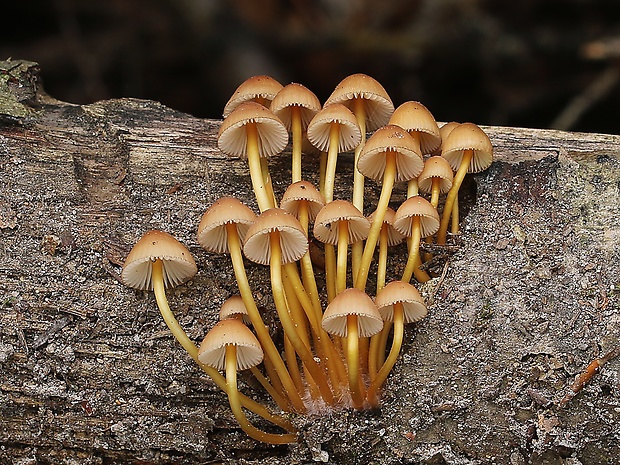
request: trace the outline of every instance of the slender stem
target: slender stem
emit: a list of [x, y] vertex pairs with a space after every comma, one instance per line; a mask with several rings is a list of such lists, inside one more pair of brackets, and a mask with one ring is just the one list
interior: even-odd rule
[[[387, 265], [388, 237], [388, 226], [384, 223], [381, 229], [379, 241], [379, 253], [377, 275], [377, 282], [376, 295], [385, 286]], [[370, 337], [370, 342], [368, 360], [368, 368], [371, 382], [377, 374], [379, 363], [378, 351], [380, 346], [381, 332]]]
[[291, 121], [292, 143], [292, 183], [294, 183], [302, 180], [302, 131], [301, 112], [301, 108], [298, 104], [291, 107]]
[[288, 406], [288, 400], [283, 397], [281, 393], [277, 391], [269, 381], [262, 373], [257, 367], [251, 367], [250, 369], [252, 373], [257, 380], [276, 402], [280, 406]]
[[264, 180], [260, 157], [258, 135], [258, 131], [255, 123], [250, 123], [246, 125], [247, 143], [247, 155], [250, 174], [253, 188], [260, 211], [264, 211], [272, 207], [272, 199], [265, 185]]
[[226, 345], [226, 380], [229, 403], [232, 411], [243, 431], [250, 437], [259, 441], [271, 444], [284, 444], [296, 442], [297, 438], [295, 434], [273, 434], [267, 433], [258, 429], [250, 423], [243, 412], [237, 385], [237, 375], [236, 346], [232, 345]]
[[[352, 106], [355, 117], [361, 132], [361, 140], [355, 150], [354, 163], [354, 181], [352, 203], [360, 212], [364, 213], [364, 184], [365, 180], [363, 175], [357, 170], [357, 166], [360, 155], [365, 145], [366, 139], [366, 125], [367, 119], [365, 98], [355, 98]], [[364, 245], [363, 240], [352, 244], [351, 248], [352, 274], [354, 281], [359, 272], [360, 264], [362, 260]]]
[[327, 153], [321, 150], [319, 161], [319, 190], [324, 197], [326, 193], [325, 190], [325, 184], [327, 164]]
[[[170, 308], [166, 297], [163, 278], [163, 265], [162, 261], [158, 259], [153, 263], [152, 270], [152, 278], [157, 305], [163, 318], [173, 335], [191, 357], [206, 374], [210, 376], [219, 388], [228, 394], [228, 389], [225, 378], [214, 368], [206, 365], [198, 360], [198, 348], [189, 338], [178, 322]], [[289, 431], [295, 431], [295, 428], [287, 421], [280, 416], [271, 414], [264, 406], [245, 396], [241, 395], [240, 399], [243, 406], [268, 421]]]
[[347, 285], [347, 271], [348, 249], [348, 220], [340, 220], [338, 223], [338, 232], [337, 255], [336, 289], [336, 296], [346, 289]]
[[441, 245], [445, 245], [446, 241], [447, 231], [452, 211], [453, 205], [458, 196], [458, 192], [468, 170], [473, 156], [473, 150], [464, 150], [463, 157], [460, 166], [454, 176], [452, 186], [447, 196], [444, 206], [443, 215], [441, 221], [439, 230], [437, 234], [437, 244]]
[[337, 269], [335, 247], [332, 244], [324, 243], [325, 267], [325, 277], [327, 292], [328, 299], [328, 303], [332, 301], [335, 297], [337, 292], [336, 289], [336, 271]]
[[456, 198], [455, 198], [452, 210], [451, 225], [451, 233], [455, 235], [459, 233], [459, 207], [458, 194]]
[[433, 177], [431, 180], [431, 198], [430, 202], [433, 207], [437, 208], [439, 201], [441, 182], [441, 178], [437, 177]]
[[268, 158], [262, 157], [260, 160], [261, 166], [261, 170], [264, 184], [267, 192], [267, 196], [269, 197], [270, 201], [271, 209], [277, 205], [277, 200], [274, 192], [268, 164]]
[[371, 406], [375, 407], [378, 406], [378, 392], [390, 373], [397, 360], [402, 344], [404, 329], [404, 318], [403, 303], [394, 303], [394, 319], [393, 326], [394, 330], [392, 346], [389, 354], [385, 362], [379, 371], [375, 379], [372, 381], [367, 393], [367, 398]]
[[354, 408], [361, 409], [363, 405], [363, 396], [361, 390], [361, 383], [359, 365], [359, 337], [357, 315], [348, 315], [347, 319], [346, 354], [348, 369], [349, 388], [351, 393]]
[[419, 190], [417, 177], [408, 181], [407, 190], [407, 198], [413, 197], [419, 195]]
[[[261, 317], [249, 284], [245, 270], [241, 248], [240, 240], [236, 226], [233, 224], [226, 224], [229, 250], [231, 257], [239, 291], [257, 336], [265, 354], [265, 358], [268, 358], [276, 371], [276, 375], [268, 374], [274, 383], [274, 378], [279, 378], [295, 410], [301, 413], [305, 412], [306, 408], [280, 355]], [[267, 369], [270, 366], [266, 364]]]
[[420, 228], [420, 217], [415, 215], [412, 219], [412, 231], [411, 242], [409, 250], [408, 258], [404, 272], [403, 271], [402, 281], [406, 282], [410, 282], [412, 276], [415, 268], [417, 267], [417, 262], [419, 259]]
[[339, 145], [340, 127], [339, 123], [332, 122], [330, 128], [330, 138], [327, 157], [327, 161], [325, 179], [325, 198], [327, 204], [333, 200], [333, 193], [335, 182], [335, 177], [338, 154]]

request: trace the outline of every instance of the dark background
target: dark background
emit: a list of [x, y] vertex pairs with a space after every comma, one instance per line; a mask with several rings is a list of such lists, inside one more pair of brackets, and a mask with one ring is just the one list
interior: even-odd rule
[[362, 71], [382, 82], [396, 105], [410, 99], [423, 102], [439, 121], [470, 121], [483, 124], [569, 129], [579, 131], [620, 133], [620, 119], [615, 115], [620, 106], [620, 81], [618, 73], [620, 1], [560, 0], [483, 1], [479, 0], [230, 0], [110, 0], [97, 2], [78, 0], [3, 2], [0, 58], [25, 59], [40, 62], [46, 91], [56, 98], [77, 104], [118, 97], [135, 97], [157, 100], [168, 106], [201, 117], [219, 118], [226, 100], [242, 81], [255, 74], [270, 74], [284, 84], [294, 81], [308, 86], [323, 102], [344, 76]]

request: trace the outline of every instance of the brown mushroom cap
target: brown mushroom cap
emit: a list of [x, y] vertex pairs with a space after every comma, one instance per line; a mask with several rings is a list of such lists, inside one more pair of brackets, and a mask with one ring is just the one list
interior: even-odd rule
[[153, 290], [152, 275], [152, 263], [158, 259], [162, 260], [164, 281], [165, 287], [173, 287], [191, 279], [197, 273], [197, 266], [189, 250], [170, 234], [157, 230], [152, 230], [145, 233], [132, 249], [126, 259], [123, 267], [122, 278], [124, 284], [133, 288], [141, 290]]
[[353, 74], [342, 80], [335, 89], [325, 103], [325, 106], [332, 104], [339, 103], [351, 108], [355, 98], [360, 98], [365, 100], [366, 114], [366, 127], [367, 131], [373, 131], [386, 124], [394, 110], [394, 106], [390, 97], [382, 85], [370, 76], [363, 74]]
[[440, 179], [440, 193], [445, 193], [449, 191], [452, 185], [453, 173], [451, 166], [445, 158], [437, 156], [427, 158], [424, 164], [424, 168], [418, 177], [418, 186], [420, 191], [426, 193], [431, 193], [432, 187], [432, 181], [434, 177]]
[[[407, 237], [394, 228], [393, 223], [395, 216], [395, 211], [388, 207], [386, 210], [383, 220], [383, 227], [387, 226], [388, 240], [388, 246], [394, 246], [400, 244]], [[371, 224], [377, 211], [375, 210], [368, 218]]]
[[401, 127], [410, 133], [415, 132], [418, 134], [420, 141], [420, 147], [422, 154], [428, 154], [438, 149], [441, 145], [441, 137], [438, 125], [430, 111], [421, 102], [409, 101], [400, 105], [394, 112], [389, 120], [389, 124], [394, 124]]
[[375, 302], [381, 315], [385, 321], [393, 321], [394, 311], [394, 304], [399, 303], [403, 304], [404, 324], [419, 321], [427, 315], [427, 308], [421, 296], [416, 288], [409, 283], [401, 281], [393, 281], [380, 290], [377, 294]]
[[297, 218], [298, 218], [299, 205], [301, 201], [307, 201], [308, 205], [308, 217], [309, 221], [314, 221], [315, 217], [325, 204], [324, 196], [320, 193], [312, 183], [302, 180], [289, 185], [282, 197], [280, 206], [283, 209]]
[[226, 253], [229, 251], [228, 246], [228, 233], [226, 227], [227, 224], [235, 224], [241, 242], [243, 242], [248, 229], [254, 223], [256, 216], [254, 212], [247, 206], [237, 199], [232, 197], [224, 197], [219, 199], [211, 205], [203, 215], [198, 228], [197, 239], [201, 247], [211, 252], [218, 253]]
[[436, 233], [440, 225], [440, 219], [437, 210], [433, 207], [429, 201], [420, 196], [414, 196], [407, 199], [397, 210], [394, 220], [394, 227], [400, 232], [408, 237], [412, 235], [412, 217], [420, 217], [420, 231], [421, 237], [429, 237]]
[[446, 158], [454, 171], [458, 170], [465, 150], [473, 150], [473, 157], [467, 172], [471, 173], [476, 173], [484, 170], [491, 165], [493, 158], [493, 148], [490, 140], [486, 133], [476, 125], [472, 123], [463, 123], [454, 128], [449, 134], [442, 144], [442, 157]]
[[241, 321], [234, 319], [226, 319], [218, 322], [207, 334], [200, 345], [198, 355], [198, 360], [206, 365], [211, 366], [219, 370], [224, 370], [226, 365], [226, 346], [231, 345], [236, 345], [237, 365], [237, 370], [244, 370], [258, 365], [263, 359], [263, 351], [258, 340], [250, 330]]
[[219, 319], [222, 320], [236, 318], [241, 315], [242, 316], [242, 320], [246, 325], [250, 323], [250, 320], [248, 316], [248, 312], [246, 307], [241, 296], [237, 295], [234, 295], [230, 297], [221, 305], [219, 313]]
[[314, 229], [314, 235], [320, 242], [336, 245], [338, 244], [340, 221], [346, 220], [348, 229], [348, 243], [350, 244], [367, 238], [370, 227], [370, 223], [366, 217], [350, 202], [343, 200], [335, 200], [325, 205], [319, 212], [315, 220]]
[[388, 125], [378, 129], [367, 141], [359, 157], [357, 164], [358, 171], [364, 175], [377, 181], [382, 181], [386, 166], [386, 152], [394, 152], [396, 156], [396, 181], [407, 181], [418, 176], [424, 167], [424, 163], [422, 157], [413, 138], [403, 129], [395, 125]]
[[259, 156], [264, 157], [269, 157], [282, 152], [288, 143], [288, 132], [282, 121], [267, 108], [255, 102], [245, 102], [238, 105], [224, 120], [218, 132], [218, 148], [227, 155], [243, 158], [247, 158], [247, 135], [245, 125], [255, 123], [257, 127], [259, 142]]
[[357, 315], [358, 331], [359, 337], [368, 337], [380, 332], [383, 326], [383, 321], [374, 302], [365, 292], [355, 288], [349, 288], [338, 294], [327, 307], [323, 316], [322, 322], [322, 326], [328, 333], [343, 337], [347, 336], [347, 316], [352, 315]]
[[302, 227], [297, 219], [286, 211], [281, 209], [273, 208], [265, 211], [258, 216], [255, 222], [247, 232], [246, 239], [243, 249], [245, 256], [250, 260], [257, 263], [265, 265], [269, 265], [271, 255], [270, 234], [275, 231], [279, 232], [282, 255], [282, 264], [294, 262], [300, 259], [308, 251], [308, 240]]
[[362, 135], [356, 120], [355, 116], [346, 106], [339, 104], [325, 105], [322, 110], [316, 114], [310, 122], [307, 129], [307, 137], [311, 144], [321, 151], [327, 152], [329, 147], [330, 139], [330, 133], [333, 122], [340, 125], [340, 130], [338, 152], [345, 152], [351, 150], [360, 143]]
[[225, 118], [238, 106], [242, 103], [260, 98], [265, 100], [268, 106], [269, 104], [283, 87], [279, 82], [270, 76], [258, 75], [249, 78], [241, 84], [237, 88], [224, 107], [223, 116]]
[[295, 83], [290, 83], [281, 89], [271, 102], [270, 109], [284, 124], [289, 131], [291, 128], [291, 121], [292, 107], [299, 107], [301, 117], [302, 129], [306, 129], [310, 121], [316, 113], [321, 110], [321, 105], [317, 96], [311, 91], [303, 85]]

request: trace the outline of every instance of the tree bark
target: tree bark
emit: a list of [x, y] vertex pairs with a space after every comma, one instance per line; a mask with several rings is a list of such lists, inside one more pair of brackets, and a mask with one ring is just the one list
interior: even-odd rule
[[[203, 211], [220, 196], [233, 194], [256, 209], [245, 162], [227, 157], [217, 149], [216, 136], [221, 121], [199, 119], [151, 101], [124, 98], [80, 106], [57, 101], [43, 93], [36, 63], [10, 61], [0, 62], [0, 463], [110, 464], [115, 463], [382, 463], [558, 463], [570, 456], [574, 463], [614, 463], [620, 456], [620, 360], [612, 357], [578, 393], [571, 394], [573, 379], [593, 361], [618, 348], [620, 331], [620, 136], [485, 126], [497, 155], [491, 169], [470, 178], [461, 200], [464, 214], [461, 234], [436, 251], [434, 266], [439, 275], [421, 288], [429, 306], [429, 317], [406, 330], [402, 355], [386, 385], [381, 410], [323, 412], [293, 419], [301, 429], [300, 444], [274, 447], [252, 441], [238, 429], [222, 392], [197, 368], [170, 335], [158, 313], [152, 294], [134, 291], [120, 284], [119, 274], [125, 255], [144, 231], [155, 228], [170, 232], [188, 246], [200, 267], [192, 282], [168, 292], [171, 305], [192, 339], [198, 343], [216, 320], [219, 305], [237, 289], [227, 257], [205, 253], [196, 242], [196, 229]], [[272, 309], [266, 268], [249, 265], [249, 277], [262, 310]], [[276, 193], [282, 194], [290, 178], [289, 155], [271, 160]], [[348, 197], [353, 158], [349, 154], [339, 166], [338, 198]], [[389, 280], [402, 273], [407, 255], [398, 247], [390, 260]], [[257, 400], [269, 402], [250, 378], [240, 378], [243, 391]], [[376, 204], [379, 188], [367, 182], [367, 205]], [[310, 161], [304, 175], [316, 182], [317, 160]], [[398, 201], [407, 189], [401, 185], [392, 197]]]

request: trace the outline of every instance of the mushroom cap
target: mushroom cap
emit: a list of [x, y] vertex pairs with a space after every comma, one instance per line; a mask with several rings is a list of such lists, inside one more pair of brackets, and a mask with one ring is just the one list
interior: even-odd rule
[[397, 125], [388, 125], [378, 129], [366, 142], [360, 154], [357, 164], [358, 171], [367, 177], [382, 182], [386, 166], [386, 158], [387, 152], [394, 152], [396, 156], [396, 181], [407, 181], [418, 176], [424, 167], [422, 155], [418, 150], [416, 142], [409, 133]]
[[414, 101], [409, 101], [400, 105], [394, 112], [390, 118], [389, 124], [394, 124], [401, 127], [410, 133], [416, 132], [420, 141], [420, 149], [422, 154], [428, 154], [438, 149], [441, 145], [441, 137], [438, 125], [430, 111], [422, 103]]
[[339, 104], [333, 104], [329, 105], [325, 105], [323, 109], [316, 114], [310, 122], [307, 129], [307, 137], [311, 144], [321, 151], [328, 152], [330, 141], [330, 131], [333, 124], [339, 124], [339, 139], [338, 152], [345, 152], [353, 149], [361, 142], [362, 135], [354, 114], [345, 106]]
[[297, 218], [298, 218], [299, 208], [301, 202], [306, 200], [308, 207], [308, 217], [309, 221], [314, 221], [318, 212], [322, 209], [325, 204], [324, 196], [320, 193], [312, 183], [302, 180], [291, 184], [284, 193], [281, 200], [280, 207]]
[[470, 165], [468, 169], [468, 173], [476, 173], [484, 170], [491, 165], [493, 158], [493, 148], [490, 140], [487, 134], [475, 124], [471, 123], [463, 123], [454, 128], [442, 143], [442, 157], [446, 158], [454, 171], [458, 170], [465, 150], [473, 150], [473, 156]]
[[288, 144], [288, 132], [282, 121], [267, 108], [257, 103], [249, 101], [240, 104], [229, 114], [223, 122], [218, 132], [217, 141], [218, 148], [225, 154], [242, 158], [247, 158], [247, 139], [246, 124], [256, 124], [259, 142], [259, 156], [268, 157], [281, 153]]
[[262, 75], [258, 75], [249, 78], [239, 85], [224, 107], [223, 116], [225, 118], [238, 106], [243, 102], [252, 101], [259, 98], [265, 99], [269, 104], [283, 87], [279, 82], [270, 76]]
[[325, 205], [319, 212], [315, 220], [314, 229], [314, 235], [320, 242], [337, 245], [341, 221], [346, 221], [348, 230], [348, 243], [350, 244], [367, 238], [370, 228], [370, 223], [366, 217], [350, 202], [343, 200], [335, 200]]
[[228, 240], [227, 224], [235, 224], [241, 242], [243, 242], [248, 229], [254, 222], [256, 218], [256, 214], [246, 205], [239, 200], [233, 197], [222, 197], [212, 204], [203, 215], [198, 228], [197, 239], [201, 247], [211, 252], [218, 253], [226, 253], [229, 251]]
[[349, 288], [338, 294], [327, 307], [322, 319], [322, 327], [327, 332], [342, 337], [346, 337], [348, 332], [347, 325], [347, 316], [352, 315], [357, 315], [358, 331], [359, 337], [368, 337], [378, 333], [383, 328], [383, 321], [377, 307], [370, 297], [364, 292], [355, 288]]
[[207, 334], [200, 345], [198, 355], [198, 360], [206, 365], [211, 366], [219, 370], [224, 370], [226, 365], [226, 346], [231, 345], [236, 345], [237, 370], [244, 370], [258, 365], [263, 359], [263, 351], [258, 340], [251, 330], [240, 321], [236, 319], [226, 319], [218, 322]]
[[246, 307], [241, 296], [239, 295], [234, 295], [230, 297], [221, 305], [219, 313], [219, 319], [222, 320], [236, 318], [240, 315], [242, 316], [243, 320], [242, 320], [246, 325], [250, 323], [250, 320], [248, 316], [248, 312]]
[[453, 177], [453, 172], [451, 166], [445, 158], [437, 156], [427, 158], [424, 164], [424, 168], [418, 177], [418, 184], [419, 190], [425, 193], [431, 193], [432, 189], [432, 181], [434, 177], [440, 179], [440, 193], [444, 194], [449, 191], [452, 185]]
[[[443, 142], [454, 128], [460, 124], [460, 123], [456, 122], [452, 122], [444, 123], [439, 129], [439, 131], [441, 138], [443, 144]], [[434, 156], [441, 156], [441, 144], [438, 148], [431, 153]]]
[[420, 231], [421, 237], [430, 237], [438, 231], [440, 224], [440, 219], [437, 211], [428, 200], [420, 196], [413, 196], [404, 201], [396, 212], [394, 220], [394, 227], [400, 232], [408, 237], [412, 235], [412, 217], [420, 217]]
[[176, 286], [191, 279], [197, 273], [197, 266], [189, 250], [170, 234], [157, 230], [152, 230], [145, 233], [132, 249], [126, 259], [123, 268], [121, 277], [124, 284], [133, 288], [141, 290], [153, 290], [152, 275], [152, 264], [157, 258], [163, 261], [163, 270], [164, 284], [166, 288]]
[[393, 281], [380, 290], [377, 294], [375, 302], [381, 315], [385, 321], [393, 321], [394, 309], [394, 304], [399, 303], [403, 304], [404, 324], [419, 321], [427, 315], [427, 308], [423, 299], [416, 288], [411, 283], [400, 281]]
[[299, 221], [292, 215], [282, 209], [275, 208], [266, 210], [258, 216], [255, 222], [247, 232], [246, 239], [243, 249], [245, 256], [250, 260], [259, 264], [268, 265], [270, 262], [271, 253], [270, 234], [276, 231], [279, 232], [279, 240], [282, 253], [281, 263], [285, 264], [294, 262], [300, 259], [308, 250], [308, 240]]
[[291, 118], [293, 107], [299, 107], [301, 117], [302, 129], [306, 129], [310, 121], [316, 113], [321, 110], [321, 104], [317, 96], [311, 91], [303, 85], [296, 83], [290, 83], [281, 89], [271, 102], [270, 109], [284, 124], [290, 132], [292, 123]]
[[[388, 207], [384, 215], [382, 228], [387, 228], [388, 240], [388, 246], [394, 246], [400, 244], [407, 237], [394, 228], [393, 223], [395, 215], [395, 211]], [[368, 218], [371, 223], [377, 211], [375, 210]]]
[[394, 106], [390, 97], [382, 85], [370, 76], [363, 74], [353, 74], [343, 79], [335, 89], [325, 103], [325, 106], [336, 103], [341, 103], [352, 109], [354, 99], [363, 99], [365, 103], [366, 115], [366, 129], [370, 132], [386, 124], [394, 110]]

